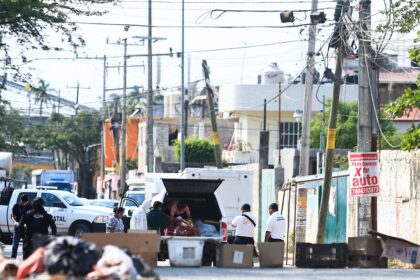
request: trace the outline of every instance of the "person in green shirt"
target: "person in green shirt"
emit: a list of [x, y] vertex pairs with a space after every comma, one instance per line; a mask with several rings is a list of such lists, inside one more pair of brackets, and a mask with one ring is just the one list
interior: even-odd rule
[[163, 235], [164, 230], [169, 224], [170, 217], [162, 211], [164, 211], [164, 205], [161, 201], [157, 201], [153, 204], [153, 208], [147, 215], [147, 220], [148, 230], [154, 230], [159, 231], [160, 234]]

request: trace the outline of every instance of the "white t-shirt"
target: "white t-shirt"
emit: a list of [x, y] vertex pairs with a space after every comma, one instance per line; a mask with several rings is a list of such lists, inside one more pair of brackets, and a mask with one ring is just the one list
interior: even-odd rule
[[266, 231], [269, 231], [271, 234], [271, 238], [284, 240], [285, 229], [285, 225], [286, 223], [285, 218], [279, 213], [281, 212], [276, 211], [271, 215], [267, 221], [267, 227]]
[[[254, 237], [254, 229], [255, 227], [249, 219], [244, 216], [236, 216], [232, 222], [232, 226], [236, 227], [236, 231], [235, 235], [237, 236], [248, 237]], [[252, 216], [251, 212], [245, 212], [244, 214], [251, 218], [254, 222], [255, 220], [253, 216]]]

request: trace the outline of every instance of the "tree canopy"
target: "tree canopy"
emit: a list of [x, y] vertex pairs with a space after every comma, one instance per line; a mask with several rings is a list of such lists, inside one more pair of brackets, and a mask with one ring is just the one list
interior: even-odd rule
[[14, 153], [18, 153], [22, 154], [26, 151], [25, 147], [23, 143], [24, 136], [24, 120], [17, 110], [15, 110], [8, 106], [8, 104], [3, 102], [0, 99], [0, 151], [6, 151]]
[[[209, 139], [193, 138], [187, 138], [185, 141], [185, 158], [186, 162], [193, 163], [213, 163], [215, 159], [214, 156], [214, 148], [212, 144]], [[174, 144], [175, 150], [175, 157], [178, 162], [180, 161], [180, 157], [181, 151], [180, 142], [175, 140]]]
[[30, 130], [28, 134], [28, 142], [32, 143], [36, 148], [40, 149], [47, 148], [60, 151], [64, 154], [68, 154], [77, 162], [79, 169], [78, 186], [79, 184], [79, 196], [88, 196], [94, 183], [94, 176], [97, 171], [97, 154], [97, 148], [99, 145], [101, 130], [101, 124], [99, 115], [93, 114], [89, 112], [82, 111], [77, 115], [66, 118], [59, 114], [53, 114], [44, 125], [42, 124]]
[[[336, 134], [336, 148], [349, 149], [355, 149], [357, 145], [358, 111], [358, 104], [356, 100], [352, 102], [340, 102], [338, 112]], [[320, 148], [320, 143], [322, 132], [322, 113], [317, 113], [317, 114], [311, 123], [311, 148]], [[396, 133], [391, 121], [381, 117], [380, 121], [382, 130], [387, 138], [393, 139], [399, 136]], [[326, 125], [329, 119], [331, 105], [331, 101], [329, 98], [326, 102]], [[384, 141], [382, 141], [382, 148], [392, 148]]]
[[[414, 42], [417, 47], [415, 47], [409, 51], [410, 58], [418, 64], [420, 63], [420, 48], [418, 48], [418, 44], [420, 43], [420, 33], [419, 29], [420, 23], [420, 2], [415, 0], [406, 0], [402, 1], [396, 1], [390, 8], [390, 21], [387, 23], [379, 27], [380, 30], [392, 29], [401, 33], [408, 33], [417, 30], [417, 37]], [[412, 87], [406, 89], [404, 94], [386, 106], [386, 111], [394, 117], [401, 117], [403, 114], [420, 108], [420, 74], [417, 78], [416, 86]], [[412, 125], [403, 136], [403, 140], [401, 146], [402, 150], [412, 150], [420, 148], [420, 125]]]
[[[0, 2], [0, 32], [3, 36], [0, 40], [0, 48], [7, 54], [12, 45], [7, 40], [15, 41], [14, 45], [21, 47], [21, 51], [22, 62], [26, 62], [27, 58], [24, 51], [29, 49], [54, 50], [60, 50], [65, 46], [70, 46], [73, 50], [85, 44], [84, 40], [77, 32], [78, 28], [76, 24], [70, 20], [75, 16], [100, 16], [106, 12], [98, 5], [95, 9], [95, 5], [116, 2], [113, 0], [34, 0], [29, 1], [23, 0], [4, 0]], [[61, 36], [61, 42], [55, 44], [47, 40], [46, 32], [50, 30]], [[12, 61], [12, 68], [19, 72], [18, 63]]]

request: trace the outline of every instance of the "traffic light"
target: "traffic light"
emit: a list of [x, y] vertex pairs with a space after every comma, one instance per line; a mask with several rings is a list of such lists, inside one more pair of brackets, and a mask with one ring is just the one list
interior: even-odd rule
[[286, 12], [281, 12], [280, 14], [280, 18], [282, 23], [293, 23], [295, 19], [294, 20], [294, 16], [293, 11], [284, 11]]
[[311, 19], [311, 23], [314, 24], [325, 23], [326, 21], [326, 16], [324, 12], [313, 12], [315, 13], [311, 13], [310, 17]]

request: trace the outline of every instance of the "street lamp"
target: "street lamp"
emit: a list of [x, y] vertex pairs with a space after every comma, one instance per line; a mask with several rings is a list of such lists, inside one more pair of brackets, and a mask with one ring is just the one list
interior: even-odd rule
[[293, 118], [295, 118], [297, 123], [300, 123], [302, 119], [303, 115], [303, 111], [299, 109], [296, 109], [293, 115]]

